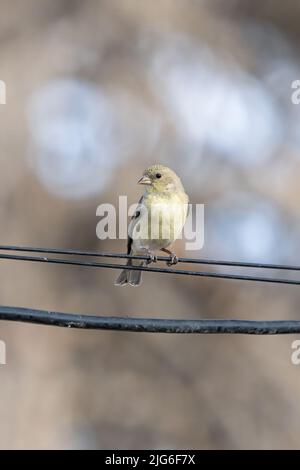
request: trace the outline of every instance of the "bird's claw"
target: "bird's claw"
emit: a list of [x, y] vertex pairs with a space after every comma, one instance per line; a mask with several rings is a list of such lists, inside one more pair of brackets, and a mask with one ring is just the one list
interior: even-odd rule
[[167, 261], [167, 265], [170, 266], [174, 265], [178, 263], [178, 258], [175, 253], [172, 253], [169, 260]]
[[149, 253], [148, 258], [146, 262], [147, 265], [152, 263], [152, 262], [156, 263], [157, 261], [157, 256], [153, 255], [154, 254], [150, 254]]

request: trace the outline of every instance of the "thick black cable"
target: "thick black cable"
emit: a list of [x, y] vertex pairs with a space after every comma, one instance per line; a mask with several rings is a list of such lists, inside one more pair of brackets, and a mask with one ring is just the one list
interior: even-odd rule
[[300, 332], [300, 321], [256, 321], [234, 320], [185, 320], [152, 318], [103, 316], [94, 316], [78, 314], [74, 314], [15, 307], [0, 306], [0, 320], [6, 321], [21, 322], [43, 325], [72, 328], [102, 330], [110, 330], [134, 332], [193, 334], [240, 334], [263, 335], [295, 334]]
[[35, 262], [58, 264], [88, 267], [115, 269], [124, 269], [145, 271], [157, 273], [166, 273], [178, 275], [183, 275], [213, 278], [248, 281], [296, 285], [300, 285], [300, 280], [277, 278], [273, 278], [256, 276], [242, 275], [197, 271], [166, 268], [157, 268], [146, 266], [129, 266], [117, 264], [103, 263], [98, 263], [91, 261], [82, 261], [71, 259], [64, 259], [44, 257], [23, 256], [6, 254], [0, 254], [0, 259]]
[[[0, 245], [0, 251], [32, 252], [33, 253], [45, 253], [67, 255], [73, 255], [91, 257], [113, 258], [126, 259], [135, 259], [148, 260], [149, 256], [132, 255], [117, 253], [91, 251], [87, 251], [68, 249], [44, 248], [24, 246], [4, 245]], [[243, 267], [256, 268], [280, 270], [300, 271], [300, 266], [298, 265], [266, 263], [245, 262], [235, 261], [217, 260], [209, 259], [187, 258], [178, 258], [179, 263], [201, 264], [208, 265], [214, 265], [234, 267]], [[157, 260], [165, 262], [169, 261], [169, 257], [163, 256], [157, 256]]]

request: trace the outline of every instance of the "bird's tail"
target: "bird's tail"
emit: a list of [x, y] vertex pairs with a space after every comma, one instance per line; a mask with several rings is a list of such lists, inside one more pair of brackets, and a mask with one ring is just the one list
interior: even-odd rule
[[[142, 271], [138, 270], [136, 270], [124, 269], [120, 274], [116, 280], [115, 283], [116, 286], [122, 286], [128, 284], [132, 286], [138, 286], [141, 284], [142, 278]], [[129, 259], [127, 263], [127, 266], [143, 266], [145, 265], [145, 261], [134, 260]]]

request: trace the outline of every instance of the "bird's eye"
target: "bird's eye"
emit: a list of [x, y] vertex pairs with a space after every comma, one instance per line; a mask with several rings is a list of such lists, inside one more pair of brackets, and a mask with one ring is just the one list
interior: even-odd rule
[[160, 173], [156, 173], [156, 175], [155, 175], [157, 179], [161, 178], [162, 175]]

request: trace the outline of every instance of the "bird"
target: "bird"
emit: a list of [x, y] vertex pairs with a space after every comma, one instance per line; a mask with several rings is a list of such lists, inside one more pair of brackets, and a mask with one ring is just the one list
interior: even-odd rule
[[[181, 181], [179, 177], [174, 171], [167, 167], [160, 164], [155, 164], [146, 169], [137, 184], [145, 186], [145, 191], [138, 204], [134, 214], [129, 224], [128, 230], [127, 255], [147, 256], [148, 260], [134, 259], [128, 259], [127, 266], [144, 266], [149, 263], [157, 261], [155, 251], [160, 250], [168, 254], [170, 257], [167, 263], [170, 266], [179, 262], [176, 254], [167, 249], [172, 242], [180, 236], [187, 217], [189, 200]], [[122, 271], [115, 282], [115, 285], [120, 286], [128, 285], [133, 286], [138, 286], [141, 284], [142, 276], [141, 270], [131, 270], [127, 268]]]

